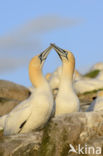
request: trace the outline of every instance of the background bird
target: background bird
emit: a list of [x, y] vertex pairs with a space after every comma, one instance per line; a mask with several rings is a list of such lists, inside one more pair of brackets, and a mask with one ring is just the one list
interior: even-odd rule
[[87, 110], [87, 112], [94, 111], [94, 112], [103, 111], [103, 91], [98, 91], [97, 94], [97, 98], [96, 96], [93, 102], [92, 102], [90, 106]]

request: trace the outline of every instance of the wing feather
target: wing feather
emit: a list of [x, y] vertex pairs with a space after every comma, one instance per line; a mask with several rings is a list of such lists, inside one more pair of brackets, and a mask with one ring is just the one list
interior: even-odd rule
[[16, 134], [20, 132], [21, 131], [21, 127], [22, 129], [25, 123], [26, 123], [32, 112], [31, 110], [32, 110], [30, 106], [26, 107], [20, 110], [12, 112], [9, 114], [8, 115], [6, 119], [6, 120], [4, 128], [4, 134], [7, 135]]

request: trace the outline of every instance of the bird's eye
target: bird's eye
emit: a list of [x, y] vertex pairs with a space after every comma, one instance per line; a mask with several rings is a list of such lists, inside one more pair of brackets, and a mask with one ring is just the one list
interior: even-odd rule
[[43, 54], [39, 55], [40, 63], [42, 63], [42, 55]]
[[66, 57], [68, 61], [69, 59], [68, 58], [68, 54], [66, 52]]
[[41, 64], [43, 60], [44, 61], [46, 58], [46, 53], [42, 52], [39, 56], [40, 62]]
[[63, 51], [65, 56], [68, 61], [68, 54], [64, 49]]

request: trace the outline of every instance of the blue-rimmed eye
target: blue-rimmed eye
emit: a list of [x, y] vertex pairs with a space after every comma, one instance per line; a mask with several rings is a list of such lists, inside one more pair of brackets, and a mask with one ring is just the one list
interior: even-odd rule
[[68, 53], [65, 51], [66, 57], [68, 61]]
[[40, 63], [42, 63], [42, 54], [38, 56], [40, 60]]
[[62, 54], [62, 56], [67, 58], [68, 61], [68, 53], [64, 50], [62, 49], [63, 56]]

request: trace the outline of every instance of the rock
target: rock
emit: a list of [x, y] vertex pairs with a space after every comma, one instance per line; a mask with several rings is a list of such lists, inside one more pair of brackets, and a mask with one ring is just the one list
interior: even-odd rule
[[[14, 100], [9, 100], [5, 99], [4, 101], [6, 102], [0, 102], [0, 116], [4, 115], [10, 112], [16, 105], [20, 103], [20, 101]], [[1, 99], [1, 98], [0, 97], [0, 99]]]
[[[74, 148], [78, 147], [79, 144], [84, 147], [85, 147], [85, 144], [89, 146], [87, 147], [92, 146], [97, 147], [97, 146], [101, 147], [101, 150], [103, 147], [103, 112], [101, 113], [73, 113], [69, 115], [66, 115], [54, 118], [49, 124], [44, 131], [44, 133], [42, 143], [38, 153], [38, 156], [67, 156], [72, 155], [70, 156], [77, 155], [79, 154], [72, 153], [68, 153], [70, 149], [70, 144], [72, 144]], [[91, 153], [90, 152], [89, 156], [92, 156], [92, 150]], [[103, 155], [103, 151], [102, 151], [101, 156]], [[97, 156], [95, 153], [94, 156]], [[80, 155], [82, 155], [81, 153]], [[86, 155], [88, 155], [87, 153]]]
[[26, 87], [16, 84], [15, 83], [4, 80], [0, 80], [0, 97], [8, 99], [16, 100], [21, 101], [25, 99], [29, 96], [30, 92]]
[[29, 156], [34, 156], [34, 153], [35, 155], [37, 151], [40, 146], [42, 138], [43, 132], [41, 131], [39, 132], [34, 132], [26, 134], [17, 135], [9, 136], [10, 137], [4, 136], [0, 137], [0, 156], [27, 156], [31, 155]]
[[9, 112], [19, 103], [24, 100], [30, 96], [30, 91], [25, 87], [11, 82], [3, 80], [0, 80], [0, 116], [1, 116], [8, 113]]
[[3, 136], [3, 129], [4, 128], [0, 127], [0, 137]]
[[[53, 118], [44, 129], [43, 131], [34, 132], [26, 134], [21, 134], [10, 136], [1, 136], [0, 139], [0, 156], [51, 156], [82, 156], [82, 154], [74, 153], [72, 152], [68, 153], [71, 148], [70, 149], [70, 144], [77, 150], [78, 145], [82, 146], [80, 147], [85, 147], [85, 144], [88, 148], [92, 146], [95, 150], [99, 146], [102, 150], [103, 148], [103, 112], [99, 113], [93, 113], [95, 112], [90, 113], [78, 112], [76, 113], [72, 113], [67, 115], [63, 115], [58, 117]], [[87, 156], [97, 156], [97, 154], [92, 154], [92, 150], [91, 153], [87, 154], [83, 153]], [[103, 150], [100, 155], [101, 156], [103, 156]], [[85, 152], [85, 149], [82, 151]]]

